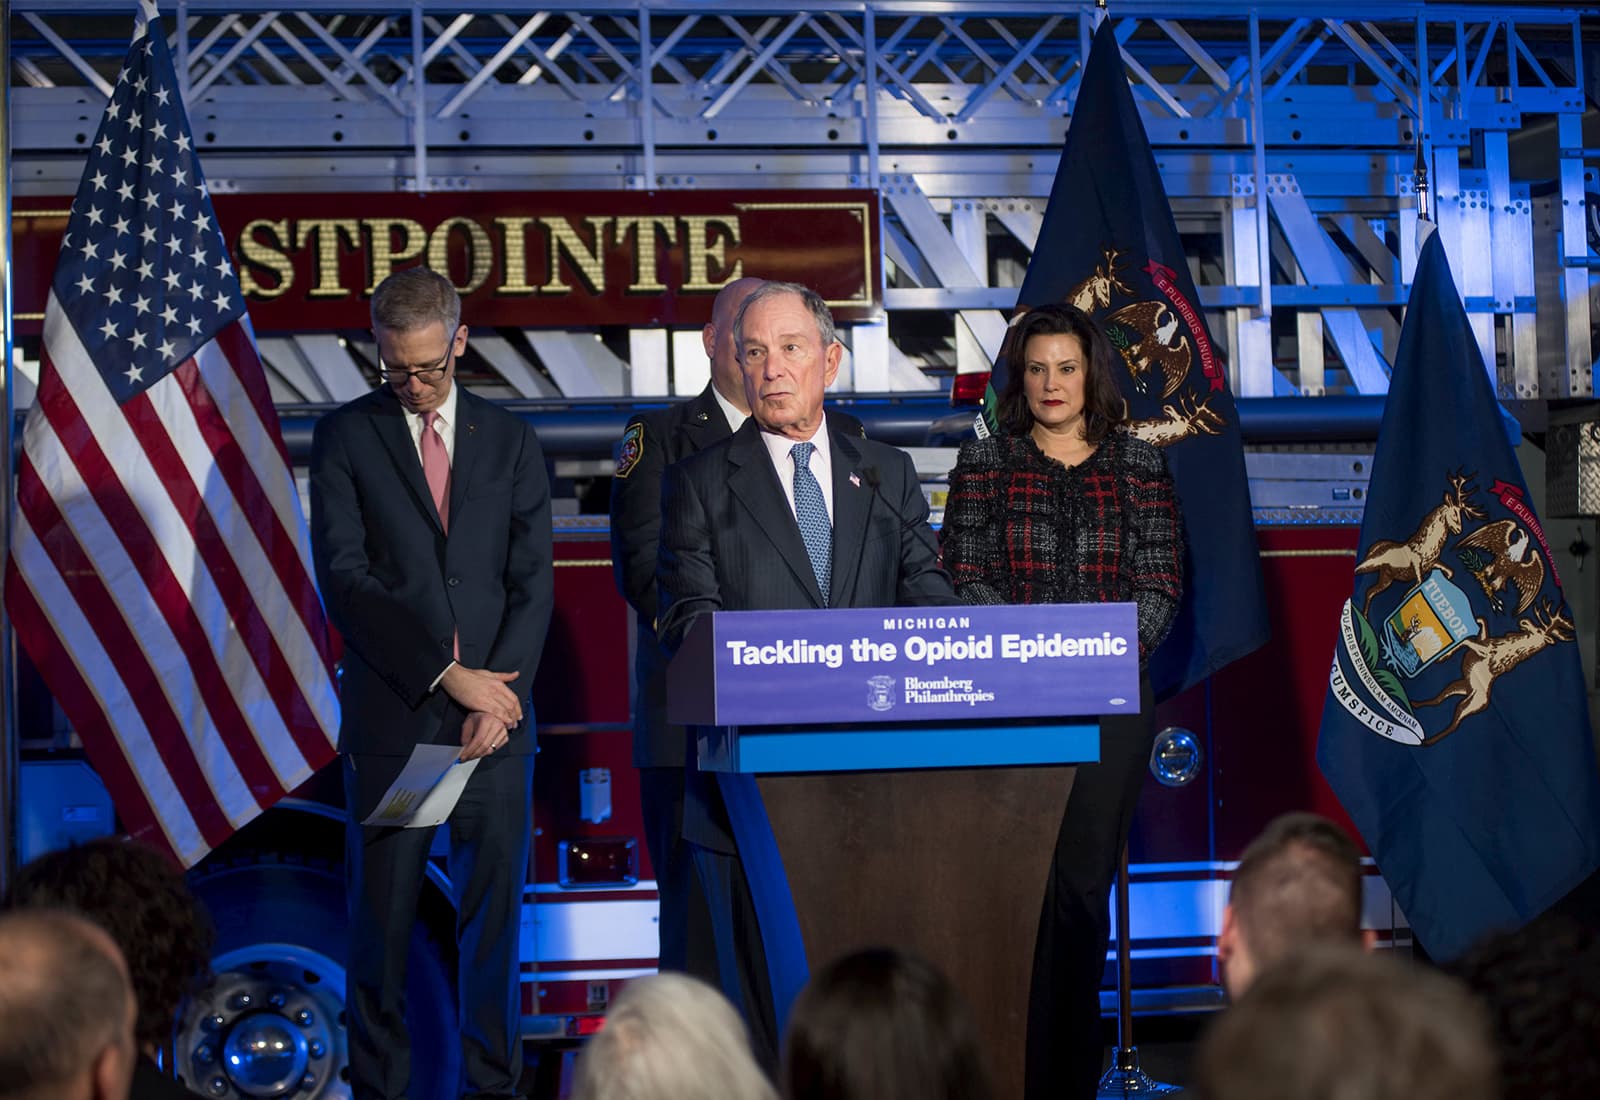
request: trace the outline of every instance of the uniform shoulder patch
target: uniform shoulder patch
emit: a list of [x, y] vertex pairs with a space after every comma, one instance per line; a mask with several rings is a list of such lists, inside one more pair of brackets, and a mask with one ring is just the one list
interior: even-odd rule
[[615, 477], [627, 478], [643, 456], [644, 446], [644, 423], [636, 422], [628, 426], [620, 443], [616, 462]]

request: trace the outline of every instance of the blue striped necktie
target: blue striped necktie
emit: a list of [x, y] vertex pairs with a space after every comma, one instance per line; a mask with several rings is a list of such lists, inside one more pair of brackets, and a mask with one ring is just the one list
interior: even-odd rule
[[821, 487], [808, 465], [815, 446], [808, 441], [792, 445], [790, 453], [794, 463], [794, 497], [797, 522], [825, 606], [830, 600], [832, 530]]

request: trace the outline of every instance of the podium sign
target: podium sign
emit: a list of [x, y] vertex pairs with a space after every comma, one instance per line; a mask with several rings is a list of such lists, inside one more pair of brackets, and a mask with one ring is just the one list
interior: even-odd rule
[[[714, 778], [750, 889], [780, 1032], [792, 1000], [808, 978], [807, 957], [829, 959], [876, 942], [904, 943], [940, 964], [971, 1002], [1005, 1080], [1019, 1089], [1033, 942], [1046, 876], [1070, 781], [1062, 766], [1098, 759], [1101, 716], [1140, 710], [1136, 608], [1130, 603], [716, 612], [695, 621], [668, 670], [668, 714], [672, 721], [695, 728], [695, 765]], [[719, 955], [736, 951], [731, 919], [714, 917]], [[740, 997], [737, 981], [723, 991]]]
[[1139, 711], [1139, 675], [1136, 612], [1132, 603], [723, 612], [702, 616], [693, 626], [675, 658], [667, 689], [670, 720], [687, 725], [745, 727], [802, 724], [957, 722], [977, 726], [999, 719], [1095, 716]]

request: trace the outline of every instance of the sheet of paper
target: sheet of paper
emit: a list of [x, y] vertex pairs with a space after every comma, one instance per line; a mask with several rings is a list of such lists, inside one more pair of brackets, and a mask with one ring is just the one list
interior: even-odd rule
[[442, 823], [447, 819], [478, 762], [457, 763], [460, 750], [458, 746], [425, 744], [416, 746], [400, 774], [379, 801], [377, 809], [363, 821], [363, 825], [387, 827], [431, 827]]

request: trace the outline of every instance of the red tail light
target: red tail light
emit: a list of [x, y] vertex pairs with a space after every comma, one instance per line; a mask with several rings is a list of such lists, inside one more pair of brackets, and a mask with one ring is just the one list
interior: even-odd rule
[[961, 373], [954, 376], [951, 391], [951, 406], [975, 406], [981, 404], [990, 379], [990, 371]]
[[569, 1021], [569, 1036], [576, 1037], [586, 1037], [598, 1033], [604, 1026], [604, 1018], [601, 1014], [594, 1015], [582, 1015], [571, 1017]]

